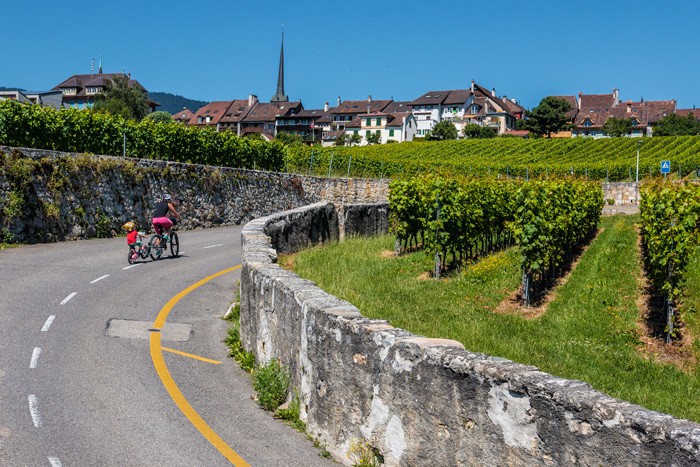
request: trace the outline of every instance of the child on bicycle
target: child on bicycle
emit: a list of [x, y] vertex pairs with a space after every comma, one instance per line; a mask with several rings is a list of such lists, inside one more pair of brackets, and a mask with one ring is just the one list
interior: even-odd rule
[[145, 238], [145, 234], [136, 230], [135, 222], [129, 221], [122, 226], [127, 233], [126, 239], [127, 243], [130, 248], [131, 256], [132, 259], [138, 259], [140, 255], [140, 251], [142, 247], [141, 239]]

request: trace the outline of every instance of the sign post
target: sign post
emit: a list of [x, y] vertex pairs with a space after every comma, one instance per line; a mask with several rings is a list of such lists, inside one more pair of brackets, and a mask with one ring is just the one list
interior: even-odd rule
[[663, 160], [665, 161], [661, 161], [661, 172], [664, 176], [666, 179], [666, 175], [670, 173], [671, 167], [671, 162], [668, 160]]

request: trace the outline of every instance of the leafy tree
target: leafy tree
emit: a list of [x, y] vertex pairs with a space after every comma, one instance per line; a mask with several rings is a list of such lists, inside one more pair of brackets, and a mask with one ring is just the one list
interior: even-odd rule
[[550, 96], [541, 100], [539, 105], [533, 109], [525, 124], [523, 129], [527, 129], [541, 135], [545, 133], [549, 139], [551, 137], [551, 133], [566, 129], [570, 127], [566, 113], [572, 109], [571, 105], [565, 100], [557, 97]]
[[173, 122], [173, 120], [172, 116], [168, 113], [164, 111], [157, 111], [149, 114], [144, 118], [146, 118], [154, 121], [155, 122], [163, 122], [167, 123], [169, 122]]
[[353, 134], [346, 135], [345, 141], [346, 145], [351, 146], [357, 145], [361, 143], [362, 139], [362, 137], [358, 134], [353, 133]]
[[366, 138], [368, 145], [379, 144], [381, 143], [381, 135], [377, 133], [370, 133], [370, 134], [366, 136]]
[[479, 125], [475, 124], [467, 124], [463, 129], [463, 134], [465, 138], [492, 138], [496, 136], [496, 131], [492, 128]]
[[112, 81], [108, 81], [103, 92], [96, 95], [93, 109], [97, 111], [121, 116], [128, 119], [141, 120], [151, 111], [147, 102], [147, 94], [143, 88], [130, 85], [129, 78], [125, 75], [117, 75]]
[[336, 146], [345, 146], [346, 144], [347, 135], [344, 133], [343, 133], [336, 138], [335, 143]]
[[614, 137], [621, 137], [626, 135], [630, 133], [632, 129], [633, 124], [631, 119], [619, 118], [612, 117], [607, 120], [603, 126], [603, 132], [607, 135]]
[[[656, 136], [672, 136], [695, 135], [700, 134], [700, 122], [696, 121], [696, 116], [691, 112], [685, 118], [675, 114], [671, 114], [662, 118], [654, 128], [653, 133]], [[698, 110], [698, 116], [700, 116], [700, 110]]]
[[448, 140], [452, 140], [457, 139], [458, 135], [457, 129], [451, 121], [444, 120], [435, 124], [435, 125], [430, 133], [426, 138], [428, 140], [435, 141]]
[[287, 146], [298, 146], [303, 144], [303, 140], [302, 136], [298, 135], [292, 134], [288, 132], [280, 131], [275, 138], [278, 141]]

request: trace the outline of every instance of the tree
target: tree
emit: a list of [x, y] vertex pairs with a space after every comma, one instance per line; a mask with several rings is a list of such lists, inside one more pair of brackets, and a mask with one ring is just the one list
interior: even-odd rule
[[381, 143], [381, 135], [378, 133], [371, 133], [367, 135], [366, 134], [366, 138], [368, 145], [379, 144]]
[[[686, 117], [682, 117], [676, 114], [671, 114], [659, 120], [658, 124], [654, 127], [653, 134], [656, 136], [671, 136], [694, 135], [700, 134], [700, 122], [696, 121], [696, 116], [691, 112]], [[700, 116], [700, 110], [698, 110], [698, 116]]]
[[358, 134], [352, 133], [354, 134], [348, 135], [346, 137], [346, 144], [349, 146], [357, 145], [361, 143], [362, 139], [362, 137]]
[[432, 141], [451, 140], [457, 139], [458, 135], [457, 129], [451, 121], [444, 120], [439, 122], [435, 125], [430, 133], [425, 139]]
[[139, 86], [135, 86], [130, 85], [129, 78], [125, 75], [118, 75], [112, 80], [107, 82], [104, 91], [95, 95], [95, 104], [93, 108], [95, 111], [108, 113], [121, 116], [128, 119], [142, 120], [150, 111], [145, 90]]
[[541, 135], [546, 134], [549, 139], [551, 137], [551, 133], [566, 129], [570, 126], [566, 113], [572, 109], [571, 105], [563, 99], [550, 96], [541, 100], [539, 105], [532, 110], [529, 117], [524, 125], [524, 128]]
[[463, 129], [463, 134], [465, 138], [492, 138], [496, 136], [496, 132], [493, 128], [487, 127], [482, 126], [477, 124], [467, 124]]
[[164, 111], [157, 111], [149, 114], [144, 118], [146, 118], [155, 122], [163, 122], [167, 123], [169, 122], [173, 122], [173, 120], [172, 116], [168, 113]]
[[277, 140], [283, 144], [287, 146], [299, 146], [303, 144], [303, 140], [302, 136], [289, 133], [289, 132], [280, 131], [275, 138]]
[[345, 146], [346, 144], [346, 140], [347, 138], [345, 133], [343, 133], [336, 138], [335, 143], [336, 146]]
[[629, 134], [632, 130], [633, 124], [631, 119], [619, 118], [612, 117], [607, 120], [603, 126], [603, 132], [607, 135], [614, 137], [621, 137]]

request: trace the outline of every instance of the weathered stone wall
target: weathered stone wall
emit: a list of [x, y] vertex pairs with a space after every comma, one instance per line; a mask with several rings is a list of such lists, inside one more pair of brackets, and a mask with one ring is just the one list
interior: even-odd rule
[[[254, 218], [324, 200], [340, 203], [364, 203], [387, 200], [388, 180], [354, 179], [309, 177], [292, 174], [214, 167], [154, 160], [126, 159], [107, 156], [91, 156], [42, 150], [0, 147], [0, 157], [7, 167], [0, 171], [0, 226], [20, 242], [43, 242], [90, 237], [120, 230], [121, 225], [128, 220], [134, 220], [140, 229], [149, 230], [152, 210], [163, 191], [173, 194], [177, 208], [184, 217], [182, 228], [187, 229], [244, 223]], [[20, 172], [10, 170], [10, 166], [17, 168], [22, 159], [32, 162], [32, 170], [25, 180]], [[7, 207], [18, 200], [19, 193], [21, 202], [19, 210], [9, 217]]]
[[609, 204], [609, 200], [613, 200], [613, 205], [639, 204], [639, 195], [638, 184], [634, 182], [617, 182], [613, 183], [604, 183], [602, 184], [604, 195], [604, 200], [606, 204]]
[[[654, 412], [595, 391], [586, 383], [558, 378], [526, 365], [467, 351], [458, 342], [420, 337], [390, 326], [386, 321], [365, 319], [356, 307], [321, 290], [313, 283], [275, 265], [277, 251], [293, 251], [312, 243], [301, 238], [303, 228], [318, 231], [320, 225], [332, 233], [337, 209], [322, 203], [254, 220], [243, 227], [243, 265], [241, 275], [241, 338], [245, 347], [253, 352], [261, 363], [277, 357], [290, 371], [292, 384], [301, 398], [301, 415], [311, 436], [320, 440], [341, 462], [349, 463], [347, 455], [352, 441], [364, 439], [381, 452], [387, 465], [516, 465], [520, 466], [575, 465], [698, 465], [700, 461], [700, 425]], [[283, 225], [296, 235], [268, 235]], [[384, 207], [378, 206], [374, 214], [380, 216]], [[346, 221], [346, 234], [354, 234]], [[365, 224], [363, 233], [368, 234], [371, 226]], [[296, 228], [287, 225], [299, 222]]]

